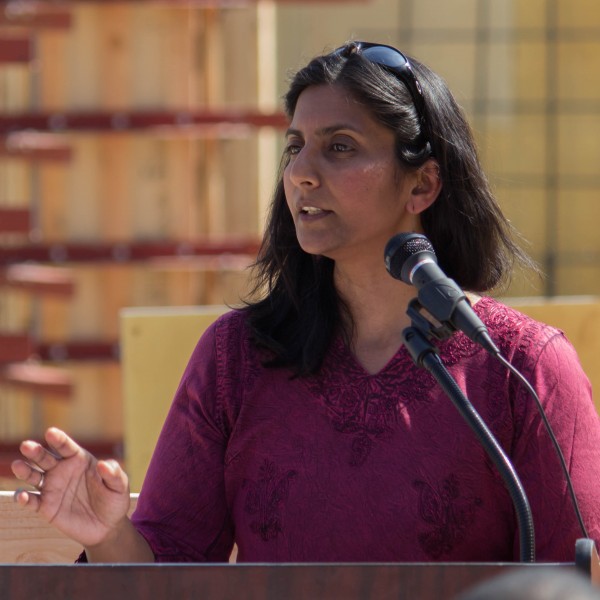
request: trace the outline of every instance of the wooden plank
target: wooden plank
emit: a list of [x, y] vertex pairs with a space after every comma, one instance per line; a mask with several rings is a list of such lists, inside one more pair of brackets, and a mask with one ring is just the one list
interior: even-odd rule
[[0, 381], [2, 384], [20, 388], [39, 394], [49, 394], [66, 398], [71, 396], [73, 389], [73, 385], [70, 375], [64, 370], [33, 363], [13, 363], [0, 368]]
[[[97, 90], [96, 105], [106, 110], [122, 110], [132, 105], [130, 89], [134, 73], [131, 60], [132, 49], [136, 42], [135, 37], [131, 35], [132, 21], [132, 7], [124, 3], [113, 3], [102, 6], [99, 20], [95, 23], [96, 33], [98, 37], [97, 74], [97, 79], [101, 84]], [[130, 117], [124, 112], [113, 117], [113, 125], [126, 129], [125, 123]]]
[[52, 28], [36, 31], [36, 46], [35, 75], [36, 89], [30, 109], [43, 108], [49, 111], [56, 111], [60, 112], [70, 105], [73, 85], [69, 75], [69, 67], [73, 58], [73, 47], [70, 43], [71, 37], [64, 30]]
[[15, 132], [12, 130], [6, 132], [4, 135], [0, 134], [0, 157], [17, 158], [31, 160], [53, 161], [66, 162], [71, 159], [72, 153], [70, 145], [63, 137], [52, 134], [43, 134], [31, 132]]
[[[36, 513], [25, 510], [14, 502], [14, 493], [10, 491], [0, 491], [0, 563], [45, 563], [64, 564], [73, 563], [81, 551], [81, 546], [59, 532]], [[132, 513], [137, 502], [138, 494], [131, 494], [131, 501], [130, 514]]]
[[15, 288], [22, 289], [30, 293], [44, 295], [50, 294], [65, 297], [69, 297], [73, 295], [75, 289], [73, 279], [70, 271], [62, 268], [31, 264], [15, 264], [4, 268], [0, 268], [0, 286], [8, 286]]

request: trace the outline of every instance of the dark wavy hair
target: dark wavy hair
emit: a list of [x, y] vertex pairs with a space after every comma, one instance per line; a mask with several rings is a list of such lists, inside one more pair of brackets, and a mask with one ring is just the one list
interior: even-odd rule
[[[423, 91], [425, 105], [423, 118], [418, 114], [408, 89], [392, 71], [361, 56], [357, 43], [351, 42], [334, 52], [317, 57], [295, 74], [284, 98], [286, 114], [292, 119], [300, 93], [312, 85], [339, 85], [370, 110], [376, 119], [396, 133], [395, 151], [401, 170], [416, 170], [433, 155], [439, 165], [442, 188], [438, 198], [421, 216], [422, 228], [436, 251], [441, 268], [464, 289], [476, 292], [487, 292], [508, 282], [515, 262], [535, 268], [534, 264], [515, 242], [515, 232], [499, 208], [479, 161], [472, 133], [464, 115], [442, 78], [413, 58], [408, 57]], [[287, 162], [285, 154], [282, 161], [261, 248], [255, 266], [254, 300], [248, 300], [244, 309], [256, 343], [270, 351], [271, 358], [266, 365], [291, 367], [297, 376], [317, 372], [333, 336], [338, 332], [350, 339], [352, 323], [350, 316], [333, 283], [334, 262], [329, 258], [307, 254], [299, 245], [283, 188], [283, 171]]]

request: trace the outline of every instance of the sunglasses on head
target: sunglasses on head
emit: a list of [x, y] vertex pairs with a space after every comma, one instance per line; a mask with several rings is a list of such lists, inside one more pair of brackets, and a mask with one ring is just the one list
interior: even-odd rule
[[358, 54], [371, 62], [379, 65], [385, 67], [396, 75], [405, 84], [408, 89], [422, 124], [425, 122], [424, 112], [425, 108], [423, 93], [421, 86], [407, 57], [394, 47], [386, 45], [357, 41], [337, 49], [331, 54], [340, 55], [347, 58], [352, 54]]

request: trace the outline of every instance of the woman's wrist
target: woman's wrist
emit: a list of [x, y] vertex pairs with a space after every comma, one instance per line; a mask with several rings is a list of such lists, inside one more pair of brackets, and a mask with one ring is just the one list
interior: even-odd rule
[[109, 533], [103, 541], [93, 545], [85, 547], [85, 551], [88, 561], [101, 563], [106, 562], [120, 562], [124, 563], [143, 562], [154, 562], [154, 555], [147, 542], [134, 526], [129, 517], [124, 517], [120, 523]]

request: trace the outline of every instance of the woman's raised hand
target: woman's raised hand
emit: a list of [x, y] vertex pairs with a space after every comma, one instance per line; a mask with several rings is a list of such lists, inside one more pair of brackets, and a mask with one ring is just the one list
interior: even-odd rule
[[118, 530], [126, 519], [130, 503], [128, 477], [115, 460], [98, 460], [80, 446], [65, 433], [58, 428], [49, 428], [45, 434], [46, 446], [31, 440], [23, 441], [20, 446], [22, 458], [12, 462], [12, 471], [17, 478], [35, 487], [37, 491], [16, 490], [15, 501], [28, 509], [36, 511], [59, 530], [85, 547], [107, 544], [111, 538], [118, 539]]

